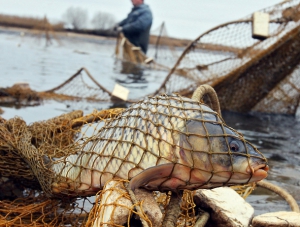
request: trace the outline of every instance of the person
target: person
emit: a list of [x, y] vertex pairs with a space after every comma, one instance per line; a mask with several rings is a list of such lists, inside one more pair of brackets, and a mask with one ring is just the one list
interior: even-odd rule
[[126, 18], [117, 24], [116, 29], [119, 32], [123, 32], [124, 36], [133, 44], [138, 47], [140, 47], [145, 54], [146, 54], [148, 47], [150, 33], [150, 29], [152, 24], [153, 16], [152, 18], [152, 13], [148, 5], [144, 4], [144, 0], [131, 0], [133, 7], [131, 11]]

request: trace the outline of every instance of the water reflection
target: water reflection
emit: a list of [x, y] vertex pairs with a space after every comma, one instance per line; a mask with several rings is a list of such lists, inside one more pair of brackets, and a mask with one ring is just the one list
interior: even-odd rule
[[121, 100], [111, 100], [113, 101], [111, 105], [108, 106], [109, 109], [118, 108], [128, 108], [129, 106], [130, 105], [126, 102]]
[[117, 64], [116, 69], [121, 74], [126, 75], [126, 77], [124, 78], [116, 78], [116, 82], [122, 84], [144, 84], [148, 83], [144, 70], [144, 68], [142, 65], [136, 64], [129, 62], [123, 61], [119, 61], [115, 64]]

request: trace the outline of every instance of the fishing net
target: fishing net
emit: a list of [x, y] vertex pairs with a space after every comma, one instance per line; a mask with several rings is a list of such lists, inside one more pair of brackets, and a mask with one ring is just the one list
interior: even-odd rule
[[[257, 39], [252, 37], [253, 20], [251, 15], [236, 21], [225, 23], [209, 30], [194, 40], [185, 50], [166, 78], [165, 82], [157, 92], [178, 92], [184, 95], [191, 95], [192, 93], [199, 84], [209, 84], [213, 86], [220, 98], [221, 109], [242, 112], [255, 111], [277, 113], [294, 114], [297, 108], [299, 100], [299, 47], [299, 19], [300, 1], [285, 1], [268, 8], [258, 11], [269, 15], [269, 36], [264, 39]], [[185, 78], [186, 82], [182, 82]]]
[[146, 56], [141, 50], [141, 48], [135, 46], [121, 33], [118, 34], [115, 52], [115, 57], [123, 61], [128, 61], [134, 63], [142, 64], [149, 67], [156, 69], [165, 70], [169, 71], [171, 65], [174, 65], [184, 47], [189, 44], [190, 40], [182, 40], [169, 37], [164, 21], [159, 27], [151, 31], [150, 39], [149, 43], [150, 43]]
[[135, 63], [146, 63], [147, 57], [141, 50], [141, 48], [139, 47], [134, 46], [128, 39], [126, 39], [122, 33], [120, 33], [117, 38], [117, 41], [115, 53], [116, 57], [126, 61], [129, 61]]
[[[97, 129], [97, 122], [107, 118], [111, 118], [117, 114], [122, 109], [114, 109], [112, 110], [105, 110], [84, 116], [82, 111], [75, 111], [46, 121], [36, 122], [28, 126], [21, 118], [17, 117], [7, 120], [0, 118], [0, 178], [1, 195], [0, 208], [0, 225], [9, 226], [51, 226], [66, 225], [77, 226], [86, 222], [89, 212], [94, 202], [93, 198], [51, 198], [45, 193], [52, 188], [46, 186], [44, 192], [38, 179], [41, 174], [49, 175], [52, 172], [41, 172], [38, 170], [43, 170], [43, 154], [52, 155], [59, 158], [64, 156], [71, 152], [68, 147], [73, 144], [81, 136], [88, 136], [94, 133]], [[29, 166], [30, 161], [25, 159], [21, 152], [25, 154], [31, 150], [38, 151], [36, 167]], [[34, 174], [33, 170], [37, 171]]]
[[[124, 62], [130, 62], [136, 64], [143, 65], [146, 67], [156, 70], [162, 70], [167, 72], [171, 69], [168, 65], [161, 63], [161, 58], [162, 60], [161, 53], [163, 48], [159, 47], [155, 48], [156, 52], [155, 51], [155, 56], [151, 57], [146, 56], [141, 50], [141, 48], [139, 47], [134, 46], [122, 33], [118, 34], [115, 52], [115, 57], [120, 60]], [[168, 56], [168, 54], [164, 54], [164, 56]], [[161, 38], [157, 38], [158, 40]], [[160, 58], [157, 57], [160, 56]], [[160, 53], [159, 55], [157, 54]]]
[[[269, 15], [268, 36], [264, 39], [253, 38], [252, 34], [253, 26], [253, 15], [249, 15], [239, 20], [228, 22], [213, 28], [202, 34], [190, 43], [183, 49], [181, 44], [168, 37], [164, 23], [156, 35], [156, 44], [154, 50], [147, 56], [134, 46], [121, 34], [117, 40], [116, 51], [116, 58], [136, 64], [141, 64], [153, 69], [167, 71], [165, 79], [158, 89], [149, 95], [178, 93], [184, 96], [190, 96], [199, 85], [206, 84], [213, 86], [220, 98], [221, 109], [242, 112], [252, 111], [287, 114], [295, 114], [299, 103], [300, 84], [299, 79], [300, 42], [299, 27], [299, 16], [300, 4], [299, 0], [290, 0], [258, 11]], [[37, 97], [52, 99], [69, 100], [77, 101], [83, 99], [93, 102], [109, 102], [113, 94], [93, 78], [86, 68], [82, 68], [69, 79], [60, 85], [45, 92], [38, 92]], [[126, 101], [133, 102], [139, 101], [133, 98]], [[7, 96], [3, 97], [0, 90], [0, 97], [6, 100]], [[8, 95], [14, 98], [15, 93]]]
[[[107, 226], [117, 226], [113, 216], [116, 209], [122, 206], [130, 213], [121, 225], [140, 226], [140, 220], [152, 225], [143, 203], [134, 201], [128, 190], [143, 187], [150, 191], [156, 191], [155, 196], [157, 203], [163, 212], [168, 210], [167, 205], [170, 197], [169, 190], [179, 191], [183, 189], [210, 188], [226, 185], [247, 184], [256, 177], [246, 173], [236, 162], [249, 167], [253, 162], [265, 164], [265, 158], [235, 130], [226, 126], [220, 115], [201, 102], [176, 95], [161, 95], [147, 98], [134, 104], [127, 109], [116, 109], [97, 111], [84, 117], [82, 111], [76, 111], [48, 120], [27, 125], [21, 118], [17, 117], [7, 120], [0, 118], [0, 186], [3, 193], [0, 203], [0, 224], [8, 226], [41, 226], [76, 225], [95, 226], [103, 223], [102, 215], [110, 210]], [[184, 191], [181, 206], [182, 213], [178, 220], [178, 226], [193, 226], [196, 214], [192, 191]], [[111, 202], [103, 203], [112, 193], [119, 192], [118, 197]], [[111, 188], [105, 187], [112, 179], [117, 180], [119, 186], [113, 184]], [[129, 180], [135, 176], [140, 176], [132, 179], [127, 187], [123, 185], [124, 180]], [[120, 205], [121, 200], [129, 198], [131, 203]], [[236, 141], [240, 142], [241, 150], [236, 150]], [[158, 178], [153, 178], [159, 171], [162, 175]], [[152, 167], [159, 166], [158, 172]], [[204, 148], [196, 145], [204, 143]], [[236, 175], [241, 179], [236, 183]], [[206, 163], [205, 167], [200, 163]]]
[[96, 102], [97, 101], [108, 101], [111, 99], [112, 93], [105, 88], [97, 82], [87, 69], [81, 68], [72, 76], [66, 81], [62, 84], [54, 88], [44, 92], [40, 93], [41, 96], [47, 99], [68, 100], [72, 100], [76, 101], [83, 100]]

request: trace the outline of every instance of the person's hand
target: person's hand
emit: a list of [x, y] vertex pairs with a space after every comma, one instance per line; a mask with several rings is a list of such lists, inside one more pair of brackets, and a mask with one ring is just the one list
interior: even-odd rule
[[120, 26], [118, 26], [116, 30], [118, 32], [122, 32], [123, 30], [124, 29]]
[[120, 26], [117, 24], [113, 26], [112, 29], [113, 31], [117, 31], [117, 28]]
[[123, 28], [117, 24], [118, 25], [116, 25], [113, 27], [113, 31], [117, 31], [115, 32], [119, 33], [123, 31]]

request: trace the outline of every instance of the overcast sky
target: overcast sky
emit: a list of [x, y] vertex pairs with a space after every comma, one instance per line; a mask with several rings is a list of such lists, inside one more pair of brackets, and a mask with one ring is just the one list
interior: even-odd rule
[[[145, 0], [145, 3], [149, 5], [152, 10], [154, 18], [152, 30], [158, 28], [165, 21], [167, 31], [169, 36], [180, 38], [184, 38], [193, 39], [197, 37], [202, 33], [217, 25], [230, 21], [238, 19], [251, 14], [256, 11], [273, 5], [282, 2], [278, 0], [253, 0], [249, 1], [241, 0], [212, 0], [208, 1], [200, 0]], [[93, 15], [100, 11], [111, 14], [115, 17], [116, 21], [123, 19], [131, 9], [132, 5], [130, 0], [46, 0], [0, 0], [0, 13], [7, 14], [25, 16], [42, 17], [46, 15], [50, 20], [62, 20], [62, 16], [69, 7], [79, 7], [88, 11], [89, 19], [92, 19]]]

